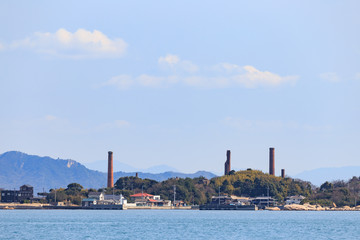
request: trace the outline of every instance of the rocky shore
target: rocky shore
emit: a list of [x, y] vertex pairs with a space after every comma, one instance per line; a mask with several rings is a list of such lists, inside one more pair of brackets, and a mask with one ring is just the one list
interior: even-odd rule
[[285, 205], [280, 207], [269, 207], [265, 209], [267, 210], [274, 211], [278, 211], [282, 210], [287, 211], [360, 211], [360, 205], [359, 205], [355, 207], [343, 206], [345, 207], [323, 207], [319, 205], [313, 205], [306, 203], [302, 205], [298, 204]]

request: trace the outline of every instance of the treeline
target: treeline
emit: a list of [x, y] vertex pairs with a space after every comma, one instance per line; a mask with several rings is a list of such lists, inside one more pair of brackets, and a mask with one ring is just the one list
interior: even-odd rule
[[312, 204], [319, 204], [323, 206], [336, 207], [349, 206], [353, 206], [358, 205], [358, 201], [360, 193], [360, 177], [354, 177], [347, 181], [338, 180], [331, 182], [326, 182], [322, 184], [319, 188], [314, 189], [314, 193], [304, 201], [309, 202]]
[[132, 194], [144, 192], [155, 195], [160, 195], [162, 199], [169, 200], [173, 200], [174, 192], [174, 186], [176, 186], [176, 200], [181, 200], [188, 204], [204, 204], [210, 199], [212, 195], [216, 194], [213, 187], [210, 185], [210, 181], [203, 177], [193, 178], [194, 179], [188, 178], [173, 178], [160, 182], [148, 179], [144, 179], [133, 177], [122, 177], [117, 180], [115, 184], [115, 188], [118, 189], [129, 201], [131, 193]]
[[176, 185], [176, 199], [182, 200], [188, 204], [202, 204], [210, 201], [212, 196], [220, 194], [232, 195], [250, 197], [267, 196], [267, 193], [281, 202], [289, 195], [299, 195], [310, 196], [312, 193], [312, 188], [309, 182], [287, 178], [276, 177], [256, 170], [247, 170], [238, 172], [232, 171], [230, 175], [215, 178], [208, 180], [202, 177], [192, 179], [188, 178], [182, 179], [174, 178], [161, 182], [157, 182], [153, 180], [136, 178], [137, 177], [127, 177], [119, 178], [115, 185], [116, 189], [121, 189], [126, 197], [133, 193], [137, 193], [143, 191], [152, 194], [161, 195], [162, 198], [172, 200], [173, 198], [173, 186]]
[[173, 178], [160, 182], [149, 179], [143, 179], [135, 177], [121, 177], [116, 182], [114, 188], [90, 189], [84, 189], [79, 183], [70, 183], [67, 188], [51, 189], [49, 193], [44, 194], [47, 202], [62, 201], [66, 201], [69, 203], [80, 205], [82, 198], [87, 198], [89, 193], [94, 191], [103, 192], [106, 194], [121, 194], [130, 201], [130, 195], [143, 192], [155, 195], [160, 195], [162, 199], [169, 200], [173, 200], [174, 192], [174, 185], [176, 188], [176, 200], [181, 200], [188, 204], [203, 204], [209, 202], [212, 196], [220, 195], [232, 195], [248, 197], [269, 196], [274, 197], [280, 204], [285, 202], [286, 196], [301, 195], [307, 197], [304, 201], [313, 204], [319, 204], [323, 206], [353, 206], [357, 204], [358, 199], [360, 192], [360, 178], [354, 177], [348, 181], [342, 181], [326, 182], [318, 188], [305, 181], [289, 178], [283, 178], [270, 175], [257, 170], [249, 169], [245, 171], [231, 171], [230, 175], [213, 178], [209, 180], [203, 177], [193, 178]]
[[297, 180], [289, 178], [284, 178], [278, 177], [263, 173], [262, 171], [248, 169], [247, 171], [230, 172], [230, 175], [214, 178], [211, 180], [212, 184], [216, 189], [220, 188], [220, 192], [222, 192], [231, 195], [251, 197], [266, 196], [269, 192], [269, 196], [273, 197], [279, 201], [279, 202], [283, 202], [287, 196], [298, 195], [302, 195], [306, 197], [312, 195], [312, 187], [310, 183], [301, 180]]

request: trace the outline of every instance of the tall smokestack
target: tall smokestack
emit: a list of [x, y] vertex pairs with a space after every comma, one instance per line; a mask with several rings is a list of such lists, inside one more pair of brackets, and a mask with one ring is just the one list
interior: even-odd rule
[[281, 177], [284, 178], [285, 178], [285, 169], [281, 169]]
[[108, 188], [112, 188], [114, 187], [113, 178], [114, 180], [113, 173], [113, 152], [109, 151], [108, 154], [108, 173], [107, 186]]
[[225, 175], [229, 175], [231, 168], [231, 154], [230, 150], [227, 150], [226, 157], [227, 159], [225, 163]]
[[274, 176], [275, 174], [275, 150], [274, 148], [270, 148], [269, 151], [269, 174]]

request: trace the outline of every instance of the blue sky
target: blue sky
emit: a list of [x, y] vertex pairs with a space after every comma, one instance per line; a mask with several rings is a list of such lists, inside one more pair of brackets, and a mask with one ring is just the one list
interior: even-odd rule
[[142, 169], [164, 163], [185, 172], [204, 170], [222, 173], [227, 149], [232, 150], [232, 167], [237, 170], [251, 167], [268, 172], [268, 147], [276, 147], [276, 175], [284, 167], [289, 175], [314, 168], [359, 165], [360, 105], [360, 18], [358, 1], [325, 1], [224, 1], [134, 1], [130, 2], [110, 1], [4, 1], [0, 3], [0, 152], [15, 150], [38, 155], [74, 159], [84, 164], [106, 159], [108, 150], [112, 150], [116, 160]]

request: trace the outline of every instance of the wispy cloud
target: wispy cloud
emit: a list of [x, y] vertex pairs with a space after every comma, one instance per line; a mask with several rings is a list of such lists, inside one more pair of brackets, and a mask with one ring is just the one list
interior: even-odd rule
[[57, 119], [57, 117], [52, 115], [47, 115], [43, 118], [47, 121], [53, 121]]
[[327, 81], [332, 82], [339, 82], [340, 80], [339, 75], [338, 77], [337, 73], [333, 72], [325, 72], [327, 73], [323, 73], [319, 75], [320, 78]]
[[171, 54], [167, 54], [166, 56], [161, 57], [158, 59], [158, 63], [162, 68], [166, 69], [170, 69], [173, 71], [181, 72], [182, 71], [189, 73], [193, 73], [198, 71], [198, 66], [190, 61], [186, 60], [181, 60], [179, 56]]
[[125, 120], [116, 120], [112, 122], [108, 122], [100, 125], [97, 129], [100, 130], [119, 129], [125, 128], [130, 126], [130, 122], [129, 122]]
[[111, 39], [101, 32], [97, 30], [91, 31], [93, 32], [83, 29], [78, 29], [74, 34], [62, 28], [54, 33], [46, 32], [36, 32], [31, 36], [21, 40], [15, 41], [10, 45], [11, 50], [21, 48], [30, 49], [40, 53], [77, 59], [86, 58], [99, 58], [120, 57], [124, 55], [128, 44], [123, 40], [121, 38]]
[[116, 75], [102, 85], [115, 86], [121, 89], [127, 89], [133, 86], [150, 87], [168, 87], [174, 85], [181, 85], [190, 87], [209, 88], [245, 87], [245, 88], [268, 87], [273, 87], [285, 84], [295, 83], [299, 77], [294, 75], [290, 76], [281, 76], [278, 74], [267, 71], [262, 71], [252, 66], [240, 66], [235, 64], [225, 63], [218, 64], [212, 67], [205, 67], [201, 69], [196, 65], [189, 61], [183, 61], [176, 55], [169, 54], [158, 59], [158, 63], [162, 69], [167, 68], [172, 70], [172, 75], [160, 76], [145, 74], [134, 77], [130, 75]]

